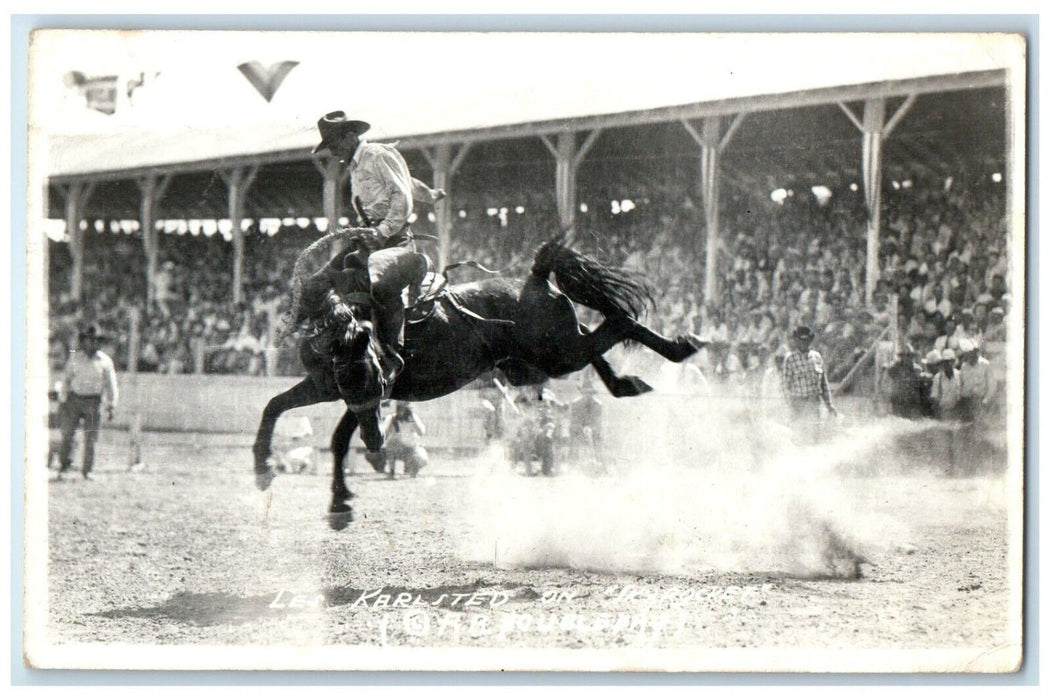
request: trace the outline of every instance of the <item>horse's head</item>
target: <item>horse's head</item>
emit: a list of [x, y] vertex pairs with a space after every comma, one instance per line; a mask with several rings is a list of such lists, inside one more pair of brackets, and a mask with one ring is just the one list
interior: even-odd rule
[[372, 324], [368, 321], [358, 321], [352, 307], [349, 307], [352, 321], [347, 325], [341, 341], [334, 348], [333, 366], [341, 397], [358, 419], [363, 440], [370, 450], [379, 450], [384, 443], [380, 425], [380, 405], [384, 391], [382, 368], [376, 349]]

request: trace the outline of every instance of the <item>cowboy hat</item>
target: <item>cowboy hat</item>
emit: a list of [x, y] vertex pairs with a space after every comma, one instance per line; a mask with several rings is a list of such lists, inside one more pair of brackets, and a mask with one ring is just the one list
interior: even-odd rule
[[96, 323], [91, 323], [84, 326], [79, 330], [78, 337], [81, 339], [86, 339], [103, 340], [108, 339], [108, 335], [103, 332], [100, 326]]
[[934, 349], [927, 354], [925, 360], [926, 364], [930, 365], [939, 363], [943, 360], [941, 354], [938, 350]]
[[792, 336], [793, 337], [800, 340], [813, 340], [814, 334], [810, 328], [806, 326], [799, 326], [793, 331]]
[[348, 119], [345, 111], [339, 110], [325, 114], [316, 124], [322, 138], [321, 142], [312, 150], [313, 155], [327, 148], [346, 134], [351, 132], [360, 135], [370, 130], [370, 124], [364, 121]]
[[956, 358], [956, 353], [951, 349], [949, 348], [944, 350], [941, 354], [941, 361], [954, 361]]

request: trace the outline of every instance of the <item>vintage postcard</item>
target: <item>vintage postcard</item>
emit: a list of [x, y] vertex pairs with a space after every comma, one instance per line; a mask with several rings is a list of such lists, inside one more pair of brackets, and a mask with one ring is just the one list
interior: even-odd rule
[[24, 658], [29, 668], [548, 671], [1012, 672], [1022, 663], [1026, 38], [1007, 34], [408, 33], [37, 30], [30, 39], [27, 271]]

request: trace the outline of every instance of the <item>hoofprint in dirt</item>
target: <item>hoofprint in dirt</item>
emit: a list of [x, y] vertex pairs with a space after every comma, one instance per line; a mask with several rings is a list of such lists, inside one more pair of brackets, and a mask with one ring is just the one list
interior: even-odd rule
[[101, 445], [97, 481], [68, 480], [49, 483], [48, 639], [52, 643], [259, 645], [378, 645], [570, 648], [796, 647], [836, 649], [989, 649], [1010, 643], [1007, 522], [1003, 480], [997, 477], [948, 478], [921, 465], [891, 474], [779, 479], [761, 473], [713, 474], [703, 469], [638, 471], [596, 479], [567, 472], [552, 480], [513, 475], [503, 460], [487, 455], [470, 460], [437, 457], [420, 478], [391, 481], [359, 466], [350, 486], [357, 494], [357, 520], [344, 532], [331, 532], [324, 517], [329, 484], [326, 474], [281, 476], [265, 495], [255, 491], [244, 447], [154, 447], [142, 472], [123, 469], [120, 448]]

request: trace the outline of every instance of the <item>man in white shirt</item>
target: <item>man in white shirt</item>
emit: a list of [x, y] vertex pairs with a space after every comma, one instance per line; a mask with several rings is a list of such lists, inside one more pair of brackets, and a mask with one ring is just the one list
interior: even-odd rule
[[83, 420], [84, 444], [82, 474], [85, 479], [90, 479], [94, 463], [94, 448], [98, 437], [100, 420], [100, 410], [105, 403], [107, 419], [112, 420], [118, 397], [115, 369], [111, 358], [99, 349], [99, 344], [106, 338], [96, 323], [82, 329], [78, 336], [78, 348], [72, 351], [65, 371], [64, 396], [62, 410], [62, 438], [59, 454], [60, 468], [59, 477], [71, 469], [72, 447], [76, 430]]
[[959, 371], [962, 380], [961, 391], [960, 410], [965, 420], [977, 420], [995, 398], [996, 384], [991, 365], [988, 360], [980, 356], [979, 350], [973, 342], [967, 339], [963, 339], [958, 343], [962, 362]]
[[931, 397], [937, 408], [939, 419], [958, 419], [958, 405], [961, 398], [961, 376], [955, 368], [956, 357], [953, 349], [945, 349], [940, 354], [940, 365], [938, 373], [934, 376], [931, 391]]

